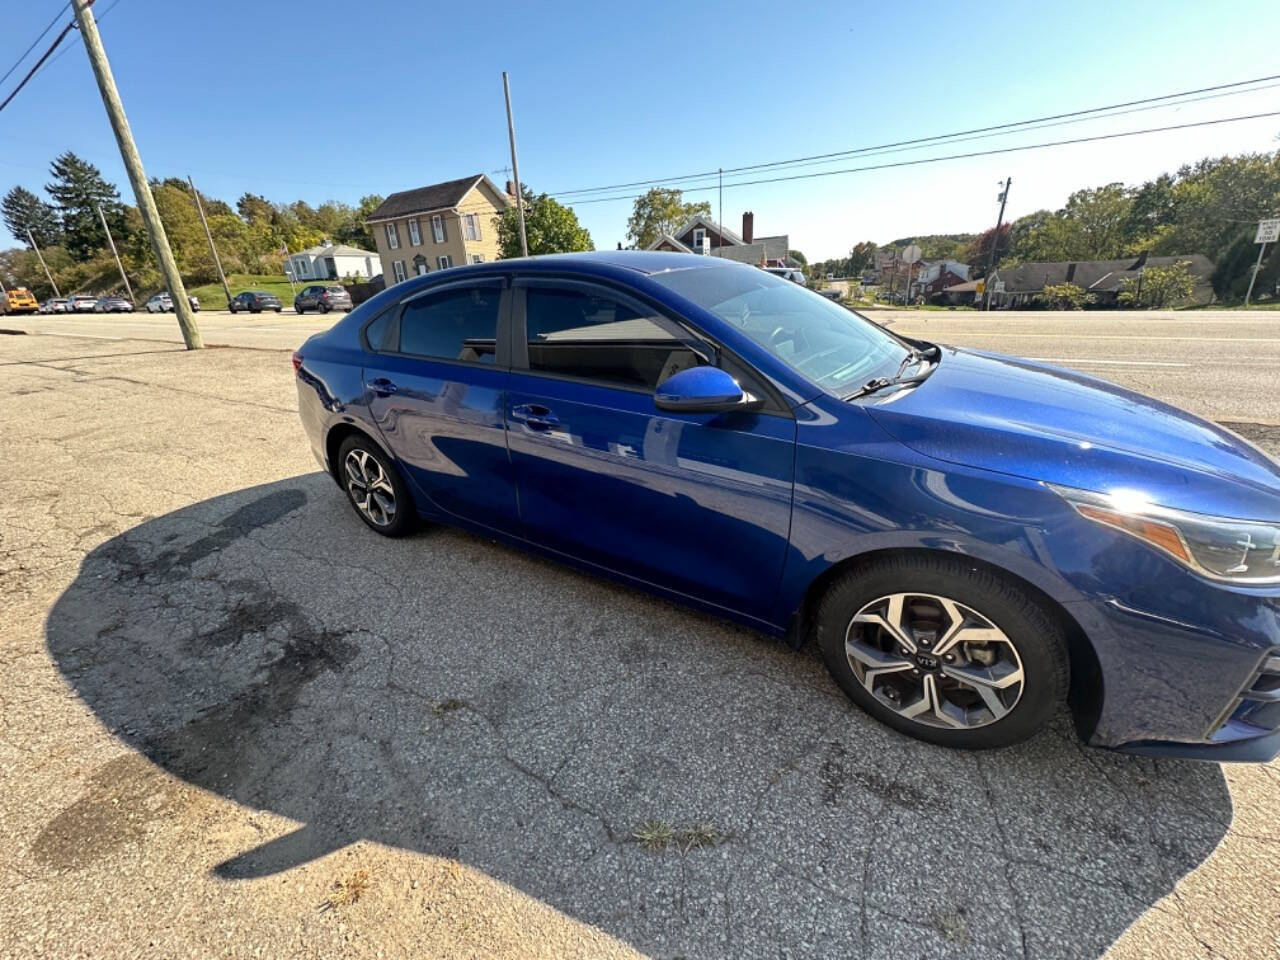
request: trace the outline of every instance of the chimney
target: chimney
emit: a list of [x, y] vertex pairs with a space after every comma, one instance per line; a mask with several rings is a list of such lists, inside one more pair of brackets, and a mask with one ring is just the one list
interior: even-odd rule
[[515, 190], [515, 186], [512, 180], [508, 179], [506, 182], [505, 187], [507, 195], [514, 198], [516, 195]]
[[743, 213], [742, 220], [742, 237], [744, 244], [750, 244], [753, 242], [754, 230], [754, 213], [749, 211]]

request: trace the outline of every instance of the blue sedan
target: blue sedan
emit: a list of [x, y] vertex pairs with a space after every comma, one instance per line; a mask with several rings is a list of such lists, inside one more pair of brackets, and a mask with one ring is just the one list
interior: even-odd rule
[[933, 743], [972, 749], [1004, 746], [1027, 738], [1065, 707], [1088, 744], [1137, 752], [1218, 760], [1266, 761], [1280, 752], [1280, 465], [1228, 430], [1105, 382], [1045, 364], [902, 338], [789, 281], [751, 267], [693, 254], [611, 252], [496, 262], [437, 272], [389, 287], [294, 354], [302, 421], [315, 454], [370, 529], [399, 537], [423, 521], [454, 524], [712, 612], [799, 645], [811, 639], [848, 698], [896, 730]]

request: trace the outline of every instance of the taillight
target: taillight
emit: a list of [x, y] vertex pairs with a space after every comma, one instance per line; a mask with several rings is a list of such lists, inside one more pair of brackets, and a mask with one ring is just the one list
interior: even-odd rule
[[299, 372], [303, 362], [303, 357], [300, 351], [294, 351], [291, 357], [292, 364], [295, 373]]

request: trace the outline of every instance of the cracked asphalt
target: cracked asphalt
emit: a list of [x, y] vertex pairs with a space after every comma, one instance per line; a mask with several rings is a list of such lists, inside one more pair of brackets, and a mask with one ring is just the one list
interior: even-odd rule
[[[981, 755], [945, 751], [897, 736], [849, 706], [813, 654], [460, 532], [434, 528], [394, 543], [369, 533], [311, 458], [299, 424], [287, 351], [227, 347], [188, 354], [162, 342], [0, 335], [0, 661], [5, 682], [0, 688], [0, 957], [824, 957], [893, 958], [1260, 957], [1280, 954], [1280, 768], [1157, 761], [1083, 749], [1065, 719], [1020, 748]], [[634, 834], [656, 821], [700, 840], [650, 850]], [[1227, 410], [1234, 426], [1277, 454], [1280, 432]], [[369, 886], [354, 903], [334, 889], [363, 869]]]

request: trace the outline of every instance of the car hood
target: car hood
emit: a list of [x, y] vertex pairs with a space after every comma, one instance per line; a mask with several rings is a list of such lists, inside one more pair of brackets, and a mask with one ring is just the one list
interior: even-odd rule
[[943, 348], [939, 363], [929, 378], [914, 389], [885, 396], [865, 409], [895, 439], [920, 453], [936, 459], [1062, 485], [1104, 492], [1117, 489], [1141, 490], [1157, 503], [1185, 510], [1266, 520], [1280, 519], [1280, 464], [1229, 430], [1161, 402], [1087, 375], [1027, 360], [962, 349]]

